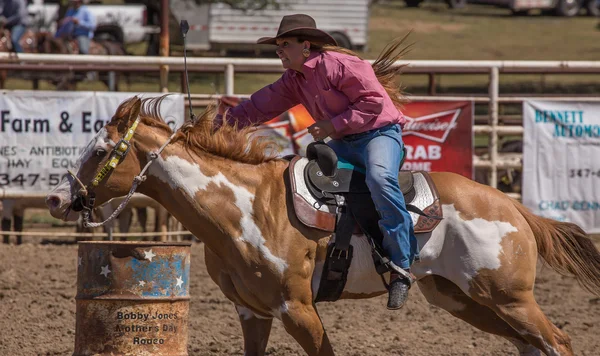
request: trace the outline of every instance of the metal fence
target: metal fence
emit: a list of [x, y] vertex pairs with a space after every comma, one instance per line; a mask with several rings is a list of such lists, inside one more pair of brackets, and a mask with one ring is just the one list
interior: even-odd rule
[[[519, 104], [528, 99], [549, 99], [544, 96], [535, 97], [527, 96], [500, 96], [500, 74], [600, 74], [600, 61], [444, 61], [416, 60], [408, 62], [398, 62], [398, 65], [406, 65], [404, 72], [408, 74], [429, 74], [429, 94], [434, 93], [435, 76], [441, 74], [479, 74], [488, 76], [488, 88], [487, 95], [447, 96], [432, 95], [426, 96], [411, 96], [410, 100], [429, 101], [471, 100], [477, 105], [487, 105], [487, 113], [484, 117], [476, 116], [475, 125], [473, 129], [474, 135], [487, 135], [489, 144], [487, 157], [475, 155], [472, 160], [476, 169], [489, 169], [489, 181], [491, 186], [496, 187], [499, 169], [522, 169], [522, 156], [518, 154], [499, 154], [498, 149], [499, 138], [503, 136], [518, 136], [523, 134], [523, 127], [518, 114], [512, 117], [499, 115], [499, 104]], [[0, 70], [24, 70], [83, 71], [148, 72], [167, 71], [183, 73], [184, 65], [183, 57], [100, 56], [77, 55], [18, 54], [0, 53]], [[235, 73], [279, 73], [283, 71], [279, 59], [221, 58], [187, 58], [187, 64], [189, 72], [220, 72], [224, 74], [225, 95], [243, 95], [235, 92]], [[552, 96], [552, 100], [573, 100], [591, 102], [600, 102], [600, 98], [587, 96]], [[218, 97], [217, 95], [193, 94], [193, 105], [201, 106]], [[160, 90], [164, 92], [167, 88], [166, 75], [161, 75]], [[182, 91], [185, 91], [185, 76], [182, 75]], [[0, 191], [0, 198], [11, 195]]]

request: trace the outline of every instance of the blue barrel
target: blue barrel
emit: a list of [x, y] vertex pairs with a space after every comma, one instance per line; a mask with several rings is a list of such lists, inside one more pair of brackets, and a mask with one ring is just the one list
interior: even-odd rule
[[191, 243], [136, 242], [114, 242], [87, 241], [79, 243], [76, 306], [76, 331], [74, 355], [187, 355], [189, 302], [190, 251]]

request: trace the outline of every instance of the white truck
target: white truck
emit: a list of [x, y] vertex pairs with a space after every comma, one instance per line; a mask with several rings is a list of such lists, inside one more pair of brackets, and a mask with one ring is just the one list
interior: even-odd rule
[[[97, 26], [95, 33], [95, 38], [107, 39], [116, 41], [126, 44], [141, 42], [147, 40], [147, 35], [161, 31], [157, 26], [147, 26], [146, 6], [142, 4], [107, 5], [95, 3], [86, 5], [96, 18]], [[59, 7], [59, 0], [29, 0], [28, 10], [33, 28], [37, 30], [55, 32], [58, 17]]]
[[600, 0], [468, 0], [469, 3], [482, 4], [488, 4], [495, 5], [499, 7], [507, 7], [516, 15], [527, 15], [530, 10], [539, 9], [545, 12], [553, 13], [559, 16], [571, 17], [579, 14], [581, 9], [584, 8], [589, 16], [600, 16]]
[[256, 50], [256, 40], [261, 37], [272, 36], [276, 34], [280, 21], [284, 15], [303, 13], [312, 16], [316, 21], [318, 28], [328, 32], [335, 38], [339, 45], [351, 49], [359, 50], [366, 49], [369, 17], [369, 0], [278, 0], [279, 8], [270, 7], [260, 10], [239, 10], [222, 3], [197, 5], [194, 0], [170, 0], [171, 11], [177, 21], [187, 20], [190, 26], [190, 30], [187, 36], [187, 45], [189, 50], [206, 50], [251, 49]]

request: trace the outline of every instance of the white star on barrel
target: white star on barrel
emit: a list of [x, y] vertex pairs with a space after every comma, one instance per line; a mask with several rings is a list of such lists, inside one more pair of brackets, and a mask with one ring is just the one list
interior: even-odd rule
[[176, 285], [177, 287], [181, 288], [181, 287], [183, 283], [182, 277], [177, 277], [176, 281], [177, 279]]
[[139, 282], [139, 286], [142, 287], [144, 287], [146, 283], [145, 281], [141, 280]]
[[108, 265], [101, 267], [101, 271], [100, 274], [105, 276], [106, 278], [110, 272], [111, 274], [111, 271], [109, 269], [109, 265]]
[[145, 254], [144, 258], [150, 260], [151, 263], [153, 258], [153, 257], [157, 256], [152, 252], [152, 249], [148, 250], [150, 251], [144, 251], [144, 256]]

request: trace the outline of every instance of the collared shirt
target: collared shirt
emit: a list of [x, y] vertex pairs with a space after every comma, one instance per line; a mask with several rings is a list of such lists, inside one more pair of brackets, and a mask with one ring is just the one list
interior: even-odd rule
[[265, 122], [281, 114], [297, 104], [303, 104], [315, 120], [331, 120], [336, 131], [331, 137], [337, 139], [347, 135], [359, 133], [383, 127], [392, 124], [404, 124], [405, 120], [403, 114], [396, 108], [388, 94], [377, 79], [370, 63], [357, 57], [331, 51], [319, 52], [313, 51], [304, 63], [302, 73], [289, 69], [276, 82], [261, 89], [253, 94], [250, 99], [229, 110], [227, 116], [228, 123], [237, 122], [239, 127]]
[[78, 19], [78, 24], [76, 25], [71, 21], [69, 21], [64, 24], [57, 30], [56, 37], [61, 37], [71, 35], [75, 38], [81, 36], [86, 36], [90, 38], [93, 38], [94, 31], [96, 27], [96, 19], [87, 6], [83, 5], [78, 8], [70, 7], [65, 14], [65, 18], [72, 17]]

